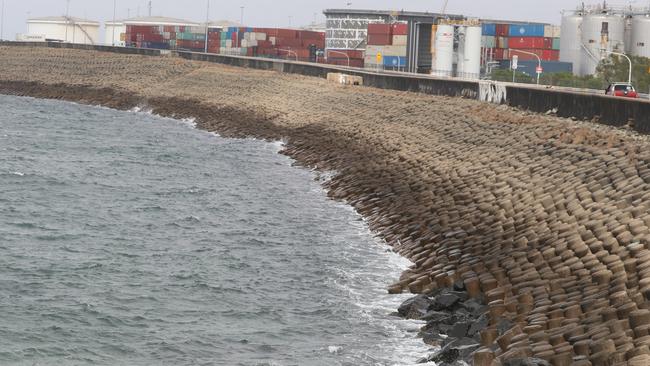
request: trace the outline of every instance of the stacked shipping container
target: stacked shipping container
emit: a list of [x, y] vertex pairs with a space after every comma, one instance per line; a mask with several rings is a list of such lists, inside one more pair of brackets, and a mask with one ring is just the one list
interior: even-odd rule
[[[484, 61], [488, 61], [493, 60], [498, 61], [511, 59], [516, 54], [521, 61], [532, 60], [538, 60], [535, 56], [528, 54], [532, 53], [540, 57], [542, 61], [559, 61], [560, 31], [560, 27], [550, 25], [538, 24], [505, 24], [483, 23], [483, 31], [482, 44]], [[516, 51], [518, 50], [525, 51], [526, 53]]]
[[[392, 69], [396, 70], [406, 66], [407, 43], [408, 25], [405, 23], [396, 23], [392, 24], [368, 24], [368, 38], [365, 57], [365, 66], [374, 68], [380, 66], [386, 69]], [[382, 54], [381, 65], [378, 65], [377, 55]]]
[[[208, 53], [253, 56], [283, 57], [305, 61], [315, 61], [317, 51], [323, 49], [325, 45], [325, 33], [290, 29], [235, 27], [223, 28], [208, 28]], [[206, 27], [168, 26], [134, 26], [128, 25], [126, 33], [126, 46], [131, 47], [182, 50], [201, 52], [205, 51]]]
[[149, 48], [162, 49], [186, 49], [194, 51], [203, 51], [205, 48], [205, 27], [175, 26], [167, 26], [157, 25], [153, 26], [147, 25], [126, 25], [125, 42], [127, 47]]

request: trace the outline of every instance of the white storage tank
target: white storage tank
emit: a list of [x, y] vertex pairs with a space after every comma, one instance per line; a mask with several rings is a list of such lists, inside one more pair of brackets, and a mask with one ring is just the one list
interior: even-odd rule
[[454, 26], [443, 24], [437, 26], [436, 30], [434, 48], [434, 55], [432, 65], [433, 65], [431, 75], [452, 77], [453, 75], [454, 38]]
[[109, 21], [105, 23], [105, 27], [104, 44], [110, 46], [116, 46], [123, 47], [125, 46], [125, 42], [126, 24], [122, 21]]
[[481, 48], [482, 26], [461, 26], [458, 30], [459, 38], [457, 76], [459, 77], [471, 79], [480, 79], [481, 59]]
[[650, 15], [634, 16], [632, 22], [632, 32], [630, 50], [631, 54], [635, 56], [645, 57], [650, 58]]
[[624, 44], [625, 53], [628, 54], [632, 52], [632, 24], [633, 18], [629, 16], [625, 16], [625, 31], [624, 40], [625, 46]]
[[45, 17], [41, 18], [32, 18], [27, 20], [28, 31], [27, 34], [40, 35], [45, 35], [47, 40], [59, 41], [63, 42], [83, 44], [99, 44], [99, 22], [71, 17]]
[[[602, 58], [609, 55], [605, 52], [600, 51], [603, 49], [607, 51], [621, 52], [625, 52], [625, 20], [623, 16], [612, 14], [605, 12], [599, 12], [586, 15], [583, 20], [582, 27], [582, 43], [587, 50], [583, 49], [582, 58], [581, 75], [590, 75], [595, 74], [596, 69]], [[606, 36], [602, 35], [606, 32]]]
[[562, 18], [560, 38], [560, 61], [565, 62], [573, 63], [573, 73], [576, 75], [582, 75], [581, 70], [582, 59], [581, 58], [583, 52], [581, 48], [581, 42], [583, 15], [580, 13], [571, 13], [573, 14], [564, 15]]

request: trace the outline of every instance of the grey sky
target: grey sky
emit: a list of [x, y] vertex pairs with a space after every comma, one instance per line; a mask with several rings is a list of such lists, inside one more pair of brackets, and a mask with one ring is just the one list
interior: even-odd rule
[[[324, 18], [321, 11], [325, 8], [344, 8], [348, 2], [352, 2], [352, 7], [360, 9], [378, 9], [424, 11], [440, 11], [445, 0], [406, 0], [398, 1], [376, 0], [211, 0], [211, 16], [212, 20], [225, 19], [238, 21], [240, 17], [240, 6], [245, 6], [245, 24], [252, 26], [288, 26], [290, 21], [294, 26], [308, 24], [316, 17], [321, 22]], [[581, 1], [569, 0], [450, 0], [448, 11], [477, 17], [547, 22], [559, 24], [561, 9], [574, 8]], [[29, 17], [59, 15], [65, 14], [66, 0], [5, 0], [4, 39], [14, 39], [16, 33], [26, 33], [25, 19]], [[153, 14], [175, 17], [198, 21], [205, 19], [206, 0], [153, 0]], [[70, 0], [70, 15], [101, 21], [113, 19], [113, 0]], [[135, 16], [139, 7], [141, 15], [146, 15], [147, 0], [117, 0], [118, 18], [126, 18], [130, 10], [130, 15]]]

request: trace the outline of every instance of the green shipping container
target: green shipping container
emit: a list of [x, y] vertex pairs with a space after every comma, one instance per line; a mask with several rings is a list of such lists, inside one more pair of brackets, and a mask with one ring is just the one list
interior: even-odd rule
[[482, 36], [482, 47], [487, 48], [495, 48], [496, 46], [495, 36]]
[[555, 38], [553, 39], [552, 48], [554, 50], [560, 50], [560, 38]]

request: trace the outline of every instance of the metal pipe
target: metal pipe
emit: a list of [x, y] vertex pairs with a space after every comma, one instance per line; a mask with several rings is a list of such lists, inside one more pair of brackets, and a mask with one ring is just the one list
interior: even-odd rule
[[69, 19], [69, 10], [70, 0], [66, 0], [66, 17], [65, 15], [66, 21], [65, 42], [68, 42], [68, 37]]
[[115, 36], [116, 18], [116, 0], [113, 1], [114, 8], [113, 15], [113, 20], [112, 39], [112, 46], [114, 47], [116, 42], [115, 41]]
[[287, 52], [289, 56], [292, 52], [293, 53], [296, 59], [296, 61], [299, 61], [297, 53], [291, 50], [285, 49], [278, 49], [278, 51], [280, 51]]
[[[532, 55], [536, 57], [538, 61], [538, 68], [541, 69], [541, 59], [537, 54], [530, 52], [520, 50], [516, 49], [509, 49], [509, 52], [517, 52], [529, 55]], [[537, 85], [539, 85], [541, 73], [537, 73], [536, 71], [537, 75]]]
[[4, 30], [4, 10], [5, 0], [2, 0], [0, 7], [0, 40], [3, 40]]
[[349, 55], [343, 52], [338, 51], [334, 50], [329, 50], [328, 48], [327, 53], [327, 58], [329, 58], [329, 53], [331, 52], [340, 54], [344, 55], [347, 59], [347, 66], [350, 67], [350, 59]]
[[209, 37], [208, 39], [209, 33], [209, 18], [210, 4], [210, 0], [207, 0], [206, 20], [205, 29], [205, 53], [208, 53], [208, 49]]

